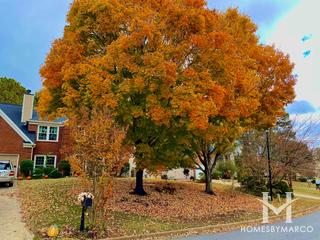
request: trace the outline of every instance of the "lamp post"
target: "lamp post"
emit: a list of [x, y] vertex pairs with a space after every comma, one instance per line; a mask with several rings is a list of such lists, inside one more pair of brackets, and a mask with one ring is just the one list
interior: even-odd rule
[[272, 188], [272, 172], [271, 165], [270, 148], [269, 133], [269, 129], [267, 129], [266, 132], [266, 137], [267, 153], [268, 164], [269, 180], [269, 189], [271, 200], [272, 201], [273, 201]]

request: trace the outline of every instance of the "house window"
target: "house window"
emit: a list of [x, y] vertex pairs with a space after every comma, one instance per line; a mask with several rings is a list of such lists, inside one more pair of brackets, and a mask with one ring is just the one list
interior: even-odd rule
[[47, 140], [47, 131], [48, 127], [46, 126], [41, 126], [39, 127], [38, 136], [38, 140]]
[[36, 155], [34, 161], [34, 168], [38, 168], [51, 167], [56, 167], [56, 156], [54, 156]]
[[55, 167], [55, 156], [47, 156], [46, 167]]
[[35, 159], [34, 168], [45, 167], [45, 156], [36, 156]]
[[56, 127], [50, 127], [49, 130], [49, 140], [52, 141], [57, 141], [58, 137], [57, 139], [58, 133], [58, 128]]
[[39, 126], [38, 129], [38, 141], [58, 141], [58, 134], [59, 130], [58, 127], [50, 126]]

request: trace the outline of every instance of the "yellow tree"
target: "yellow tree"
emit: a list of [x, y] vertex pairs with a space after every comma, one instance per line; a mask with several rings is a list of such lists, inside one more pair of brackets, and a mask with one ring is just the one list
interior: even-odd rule
[[[81, 106], [90, 109], [102, 106], [106, 106], [118, 124], [128, 128], [126, 141], [135, 146], [135, 155], [138, 169], [137, 176], [136, 193], [144, 194], [142, 183], [143, 169], [175, 165], [193, 150], [204, 164], [206, 176], [210, 176], [217, 157], [228, 149], [245, 128], [271, 123], [276, 115], [280, 115], [285, 105], [292, 100], [294, 79], [291, 75], [292, 66], [287, 57], [272, 47], [260, 45], [255, 34], [256, 27], [251, 20], [232, 9], [224, 13], [209, 10], [204, 0], [76, 0], [73, 4], [68, 15], [68, 24], [65, 28], [64, 37], [55, 42], [41, 71], [44, 87], [40, 96], [39, 110], [44, 114], [64, 114], [68, 116], [76, 116]], [[211, 182], [208, 178], [207, 192], [212, 193]]]
[[[85, 182], [89, 183], [90, 190], [94, 194], [95, 200], [94, 209], [104, 209], [103, 207], [112, 190], [112, 179], [128, 160], [132, 152], [130, 147], [124, 145], [124, 140], [127, 132], [118, 127], [107, 110], [97, 110], [90, 114], [86, 112], [82, 112], [82, 119], [71, 119], [70, 121], [76, 121], [71, 124], [71, 130], [70, 135], [72, 144], [65, 150], [73, 154], [69, 154], [68, 159], [71, 164], [73, 170], [81, 176]], [[94, 211], [94, 216], [97, 212], [99, 211]]]

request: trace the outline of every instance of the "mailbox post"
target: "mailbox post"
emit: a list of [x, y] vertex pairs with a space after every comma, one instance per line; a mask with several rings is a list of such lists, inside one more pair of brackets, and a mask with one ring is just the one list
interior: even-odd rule
[[82, 233], [85, 229], [85, 214], [86, 210], [90, 207], [92, 207], [93, 201], [93, 197], [91, 193], [81, 193], [79, 196], [80, 200], [81, 198], [82, 211], [80, 225], [80, 230]]

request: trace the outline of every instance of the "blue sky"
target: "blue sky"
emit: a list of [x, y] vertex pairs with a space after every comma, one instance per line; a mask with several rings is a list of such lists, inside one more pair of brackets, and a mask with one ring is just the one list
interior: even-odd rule
[[[216, 8], [223, 11], [229, 7], [238, 7], [241, 12], [250, 16], [259, 27], [258, 33], [261, 38], [261, 42], [272, 44], [290, 54], [292, 61], [296, 62], [295, 74], [298, 74], [299, 80], [296, 88], [297, 94], [297, 103], [287, 109], [293, 113], [309, 113], [318, 111], [320, 104], [319, 92], [320, 88], [320, 67], [320, 54], [318, 54], [320, 31], [316, 23], [320, 22], [318, 11], [320, 4], [320, 0], [209, 0], [207, 5], [211, 8]], [[51, 42], [62, 35], [67, 11], [72, 0], [0, 0], [0, 76], [12, 77], [16, 79], [29, 89], [36, 91], [41, 88], [41, 80], [38, 72], [50, 48]], [[302, 36], [312, 33], [312, 38], [305, 42], [301, 42]], [[303, 57], [303, 51], [311, 51], [310, 57]]]
[[52, 41], [62, 35], [66, 16], [71, 0], [30, 0], [26, 1], [20, 0], [0, 0], [0, 76], [12, 77], [21, 82], [24, 86], [33, 91], [37, 90], [41, 88], [41, 82], [39, 74], [39, 68], [43, 63], [48, 52]]

